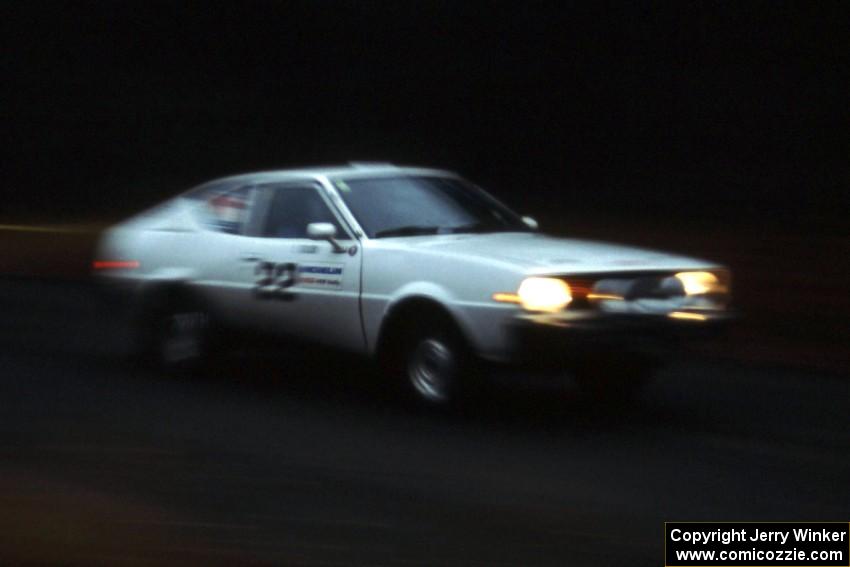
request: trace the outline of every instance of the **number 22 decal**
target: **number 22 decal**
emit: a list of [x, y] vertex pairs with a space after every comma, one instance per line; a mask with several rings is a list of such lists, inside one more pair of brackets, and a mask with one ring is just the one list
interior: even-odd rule
[[276, 263], [263, 261], [256, 264], [255, 273], [256, 277], [254, 291], [255, 296], [260, 299], [267, 299], [292, 300], [296, 296], [287, 289], [296, 284], [297, 266], [295, 263]]

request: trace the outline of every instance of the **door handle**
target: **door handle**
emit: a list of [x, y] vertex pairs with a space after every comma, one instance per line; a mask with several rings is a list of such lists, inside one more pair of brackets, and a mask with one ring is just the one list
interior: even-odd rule
[[240, 256], [240, 260], [247, 262], [255, 262], [260, 261], [259, 255], [250, 253], [246, 253], [241, 255]]

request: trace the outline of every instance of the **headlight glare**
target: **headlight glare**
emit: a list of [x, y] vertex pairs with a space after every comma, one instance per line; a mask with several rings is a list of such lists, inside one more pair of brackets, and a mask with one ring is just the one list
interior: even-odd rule
[[520, 303], [524, 309], [532, 311], [557, 312], [567, 306], [572, 300], [571, 292], [568, 284], [564, 281], [556, 278], [542, 277], [529, 277], [522, 281], [517, 293]]
[[687, 296], [714, 294], [723, 294], [728, 293], [728, 287], [715, 273], [704, 271], [697, 271], [693, 272], [682, 272], [675, 274], [675, 278], [680, 281]]

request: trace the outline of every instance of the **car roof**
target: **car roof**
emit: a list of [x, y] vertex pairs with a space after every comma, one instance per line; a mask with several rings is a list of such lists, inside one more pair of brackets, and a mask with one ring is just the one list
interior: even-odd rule
[[350, 178], [361, 177], [419, 175], [448, 176], [456, 176], [453, 172], [439, 169], [409, 166], [399, 166], [383, 163], [353, 163], [346, 165], [336, 165], [262, 171], [234, 175], [211, 180], [193, 188], [190, 192], [213, 184], [228, 183], [237, 183], [241, 181], [260, 183], [283, 182], [291, 180], [308, 179], [314, 179], [322, 177], [333, 178]]

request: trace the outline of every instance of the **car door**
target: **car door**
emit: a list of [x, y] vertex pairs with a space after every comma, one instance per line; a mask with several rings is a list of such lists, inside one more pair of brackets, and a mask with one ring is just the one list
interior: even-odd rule
[[[265, 186], [260, 188], [265, 214], [254, 229], [255, 233], [242, 239], [241, 259], [244, 266], [251, 266], [245, 274], [252, 279], [251, 308], [259, 327], [277, 334], [288, 335], [359, 352], [365, 349], [359, 306], [361, 261], [362, 254], [358, 243], [327, 199], [324, 188], [317, 182], [301, 182]], [[343, 249], [338, 253], [329, 242], [312, 240], [307, 235], [307, 226], [314, 222], [331, 223], [336, 227], [338, 241]]]
[[195, 275], [194, 284], [200, 288], [218, 317], [227, 325], [237, 327], [252, 327], [254, 320], [251, 310], [254, 306], [251, 296], [253, 285], [253, 266], [247, 266], [242, 260], [242, 251], [245, 247], [246, 232], [253, 218], [258, 212], [258, 191], [252, 182], [223, 183], [189, 197], [197, 203], [193, 208], [196, 219], [203, 230], [196, 234], [188, 252]]

